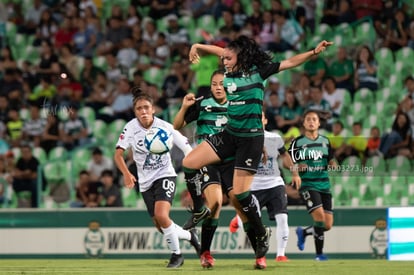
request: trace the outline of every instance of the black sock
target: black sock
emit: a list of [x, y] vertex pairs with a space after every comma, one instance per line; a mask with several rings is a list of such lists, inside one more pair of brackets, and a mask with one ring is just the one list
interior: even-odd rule
[[201, 175], [198, 170], [183, 169], [184, 171], [185, 179], [187, 188], [191, 196], [193, 203], [193, 207], [196, 212], [198, 212], [203, 209], [204, 205], [204, 201], [202, 196], [201, 187]]
[[256, 253], [256, 247], [257, 247], [255, 231], [254, 230], [251, 226], [247, 226], [247, 230], [245, 225], [245, 231], [248, 238], [255, 253]]
[[314, 226], [310, 226], [306, 227], [303, 231], [304, 238], [305, 237], [309, 235], [314, 235]]
[[266, 234], [265, 228], [262, 222], [261, 218], [258, 213], [259, 210], [250, 192], [251, 191], [248, 191], [241, 194], [236, 195], [236, 198], [239, 202], [242, 208], [243, 209], [241, 209], [246, 216], [249, 222], [251, 227], [255, 230], [256, 237], [263, 236]]
[[314, 237], [316, 253], [317, 255], [322, 254], [323, 254], [324, 238], [324, 233], [325, 229], [324, 227], [314, 226]]
[[202, 225], [201, 240], [201, 254], [206, 251], [210, 251], [212, 241], [215, 233], [218, 226], [218, 219], [214, 219], [209, 218], [205, 219]]

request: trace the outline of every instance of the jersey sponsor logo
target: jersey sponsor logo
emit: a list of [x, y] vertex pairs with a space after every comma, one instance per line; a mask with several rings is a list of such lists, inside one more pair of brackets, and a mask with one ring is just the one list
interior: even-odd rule
[[245, 105], [246, 102], [244, 101], [238, 101], [236, 102], [233, 101], [229, 102], [229, 105], [234, 106], [241, 105]]
[[162, 157], [166, 155], [166, 154], [161, 155], [157, 154], [151, 154], [151, 153], [147, 155], [145, 161], [143, 165], [143, 170], [156, 170], [166, 166], [167, 163], [166, 158]]

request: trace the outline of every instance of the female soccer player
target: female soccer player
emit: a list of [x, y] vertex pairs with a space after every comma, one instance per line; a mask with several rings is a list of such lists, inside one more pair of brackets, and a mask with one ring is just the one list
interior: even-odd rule
[[[300, 189], [301, 180], [297, 171], [293, 169], [293, 162], [289, 154], [285, 148], [285, 144], [283, 139], [279, 134], [267, 131], [265, 131], [264, 150], [262, 160], [259, 165], [251, 186], [251, 192], [258, 201], [260, 209], [266, 207], [268, 214], [270, 220], [276, 221], [276, 230], [277, 252], [275, 260], [278, 262], [286, 262], [288, 259], [285, 254], [289, 235], [288, 218], [287, 203], [288, 205], [285, 183], [280, 173], [278, 158], [281, 157], [284, 167], [289, 168], [292, 174], [292, 187], [296, 189]], [[230, 232], [235, 233], [239, 227], [244, 226], [242, 221], [238, 215], [230, 222]], [[262, 118], [263, 124], [266, 127], [267, 120], [263, 112]]]
[[196, 44], [192, 45], [189, 55], [190, 61], [194, 63], [200, 61], [199, 50], [221, 57], [226, 71], [224, 79], [224, 86], [229, 103], [228, 110], [229, 120], [223, 131], [206, 139], [201, 143], [189, 154], [183, 159], [183, 167], [188, 170], [198, 170], [205, 166], [232, 157], [236, 158], [233, 179], [233, 189], [236, 197], [249, 221], [250, 227], [254, 230], [256, 238], [256, 266], [260, 268], [260, 262], [265, 260], [265, 255], [269, 248], [270, 229], [264, 226], [250, 192], [250, 186], [262, 154], [264, 140], [262, 123], [261, 119], [264, 91], [263, 81], [273, 74], [302, 64], [312, 56], [325, 50], [333, 42], [321, 41], [314, 50], [299, 54], [280, 62], [272, 62], [270, 57], [266, 52], [262, 51], [259, 45], [253, 40], [245, 36], [241, 36], [231, 42], [224, 48], [212, 45]]
[[173, 128], [171, 124], [154, 116], [153, 99], [138, 88], [132, 88], [134, 112], [136, 117], [127, 123], [117, 142], [114, 158], [116, 164], [123, 175], [124, 179], [124, 183], [127, 188], [133, 188], [138, 179], [130, 172], [123, 157], [124, 152], [128, 149], [132, 147], [133, 157], [137, 166], [139, 190], [141, 191], [147, 210], [153, 221], [157, 229], [162, 233], [172, 253], [170, 260], [167, 266], [169, 268], [176, 268], [181, 266], [184, 262], [184, 258], [180, 251], [179, 239], [189, 240], [199, 255], [200, 246], [195, 229], [188, 231], [175, 224], [169, 216], [172, 201], [173, 201], [176, 189], [176, 173], [172, 164], [170, 153], [158, 154], [154, 154], [148, 151], [144, 144], [144, 139], [147, 131], [153, 126], [165, 128], [172, 133], [175, 145], [182, 150], [184, 154], [188, 154], [192, 149], [186, 138]]
[[[205, 219], [202, 225], [201, 242], [201, 252], [200, 261], [203, 268], [210, 268], [214, 266], [214, 260], [210, 253], [210, 249], [214, 234], [218, 225], [218, 221], [223, 200], [222, 196], [223, 192], [222, 189], [228, 191], [232, 186], [233, 168], [234, 168], [232, 159], [214, 165], [210, 165], [202, 168], [197, 177], [192, 173], [186, 173], [187, 180], [187, 187], [192, 197], [195, 210], [201, 211], [203, 203], [202, 192], [206, 199], [208, 209], [211, 209], [211, 215]], [[223, 86], [224, 71], [216, 70], [211, 77], [210, 85], [212, 97], [199, 100], [195, 98], [194, 94], [190, 93], [184, 97], [182, 105], [175, 118], [173, 124], [175, 129], [179, 130], [193, 121], [197, 121], [196, 133], [197, 135], [197, 143], [201, 143], [207, 136], [215, 134], [222, 131], [228, 120], [227, 115], [227, 108], [228, 104], [225, 92]], [[184, 226], [184, 228], [195, 226], [192, 218]]]
[[313, 235], [314, 237], [316, 253], [316, 260], [321, 261], [327, 260], [327, 257], [323, 254], [324, 238], [324, 231], [329, 231], [333, 224], [332, 199], [328, 174], [328, 169], [336, 169], [337, 165], [334, 159], [330, 143], [328, 138], [319, 134], [320, 120], [318, 112], [314, 110], [309, 110], [304, 113], [303, 118], [304, 135], [293, 140], [290, 146], [289, 151], [293, 161], [297, 166], [302, 182], [299, 192], [306, 205], [308, 211], [312, 217], [313, 221], [313, 225], [304, 229], [299, 227], [295, 230], [298, 238], [297, 243], [299, 250], [303, 250], [306, 236]]

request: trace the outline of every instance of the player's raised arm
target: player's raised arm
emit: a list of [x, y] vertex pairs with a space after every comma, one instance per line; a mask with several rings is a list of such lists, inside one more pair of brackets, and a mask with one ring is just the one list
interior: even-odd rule
[[221, 57], [223, 54], [224, 49], [220, 47], [213, 45], [209, 45], [196, 43], [194, 44], [193, 44], [190, 50], [189, 57], [190, 62], [194, 64], [198, 63], [200, 60], [200, 54], [199, 56], [200, 51], [205, 52], [211, 54], [217, 55], [217, 56]]

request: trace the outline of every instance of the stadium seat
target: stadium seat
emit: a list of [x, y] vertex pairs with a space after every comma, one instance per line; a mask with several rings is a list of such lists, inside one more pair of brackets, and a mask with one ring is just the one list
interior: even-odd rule
[[372, 91], [370, 89], [366, 88], [362, 88], [357, 90], [356, 89], [354, 96], [354, 101], [357, 102], [362, 102], [368, 104], [370, 104], [374, 102], [374, 95]]
[[113, 121], [108, 125], [108, 130], [111, 134], [111, 132], [116, 133], [119, 137], [119, 134], [121, 134], [126, 124], [126, 121], [122, 119], [117, 119]]
[[373, 176], [383, 176], [386, 172], [386, 162], [382, 156], [374, 156], [367, 158], [365, 166], [367, 169], [367, 174]]
[[405, 176], [388, 176], [384, 177], [384, 205], [387, 206], [404, 206], [401, 204], [405, 201], [409, 202], [408, 201], [408, 187]]
[[360, 181], [362, 184], [366, 184], [367, 188], [366, 191], [367, 193], [369, 189], [370, 194], [375, 201], [378, 198], [382, 198], [384, 193], [383, 182], [383, 177], [381, 176], [366, 174], [368, 175], [362, 176], [360, 177]]
[[358, 24], [354, 27], [354, 37], [353, 44], [355, 45], [368, 44], [369, 46], [373, 46], [373, 44], [376, 39], [376, 32], [372, 22], [368, 21], [369, 22], [362, 22]]
[[124, 187], [123, 186], [121, 190], [122, 192], [122, 196], [124, 207], [130, 207], [135, 208], [137, 207], [138, 197], [136, 192], [135, 189], [131, 189]]
[[207, 14], [200, 16], [197, 20], [196, 18], [197, 24], [197, 28], [201, 28], [206, 31], [213, 35], [215, 35], [217, 31], [216, 24], [216, 22], [214, 16], [209, 14]]
[[159, 87], [161, 87], [164, 79], [164, 70], [154, 66], [151, 67], [143, 72], [143, 79], [148, 82], [156, 85]]
[[332, 28], [329, 24], [323, 23], [322, 23], [316, 28], [315, 29], [315, 35], [320, 37], [320, 39], [325, 40], [331, 41], [334, 33]]
[[107, 141], [108, 127], [107, 123], [105, 121], [98, 119], [97, 120], [96, 119], [92, 125], [93, 138], [94, 137], [96, 142], [100, 143], [101, 142], [105, 143]]
[[71, 153], [72, 159], [73, 168], [76, 172], [75, 175], [77, 175], [77, 172], [81, 170], [82, 169], [86, 169], [87, 167], [87, 163], [91, 160], [92, 152], [91, 154], [91, 149], [86, 147], [80, 147], [76, 149]]
[[[367, 105], [362, 101], [354, 101], [352, 105], [352, 115], [351, 113], [352, 118], [352, 122], [363, 121], [368, 116], [369, 112], [368, 108], [367, 110]], [[350, 127], [352, 126], [352, 123], [351, 123], [347, 125]]]
[[335, 34], [333, 40], [336, 46], [343, 46], [347, 47], [352, 45], [353, 41], [354, 34], [351, 26], [347, 23], [341, 23], [341, 24], [336, 27], [335, 26], [334, 32]]
[[57, 146], [52, 149], [51, 150], [48, 154], [48, 160], [54, 160], [64, 158], [67, 156], [67, 151], [65, 147], [61, 146]]
[[35, 147], [32, 149], [32, 153], [34, 157], [38, 160], [40, 164], [44, 164], [48, 159], [47, 153], [45, 151], [42, 147]]
[[395, 157], [387, 160], [388, 171], [390, 174], [397, 175], [408, 175], [412, 173], [412, 165], [410, 160], [406, 157], [401, 155], [398, 155]]
[[84, 106], [80, 108], [78, 112], [79, 116], [83, 117], [86, 121], [89, 127], [91, 127], [95, 122], [95, 113], [94, 109], [88, 106]]
[[408, 193], [408, 201], [410, 205], [414, 205], [414, 176], [407, 176], [406, 179], [407, 179]]
[[53, 161], [55, 162], [48, 162], [44, 164], [43, 170], [44, 176], [46, 180], [48, 186], [55, 183], [59, 183], [66, 180], [66, 170], [64, 166], [63, 165], [64, 162], [59, 162]]
[[397, 62], [401, 62], [403, 77], [404, 78], [409, 75], [411, 75], [414, 70], [414, 50], [409, 47], [403, 47], [395, 52], [395, 61]]

